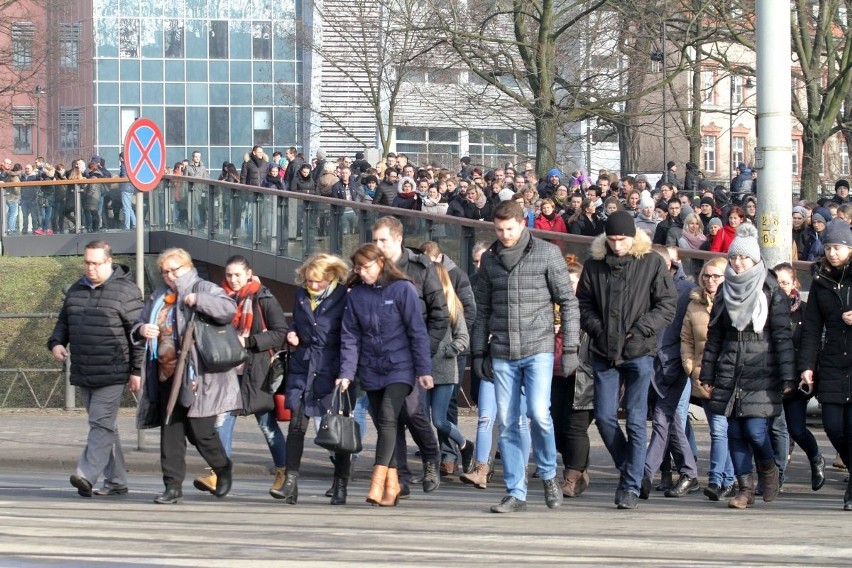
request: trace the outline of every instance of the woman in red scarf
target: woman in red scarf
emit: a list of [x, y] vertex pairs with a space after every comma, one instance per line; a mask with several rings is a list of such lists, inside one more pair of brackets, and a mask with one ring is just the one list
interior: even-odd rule
[[[284, 345], [287, 327], [283, 311], [278, 301], [253, 273], [247, 259], [236, 254], [226, 261], [223, 289], [237, 303], [237, 311], [233, 322], [249, 354], [249, 358], [238, 370], [243, 409], [239, 411], [239, 415], [254, 415], [267, 441], [275, 466], [275, 479], [269, 493], [276, 498], [282, 498], [281, 489], [285, 480], [286, 448], [285, 438], [277, 422], [272, 395], [261, 390], [267, 373], [271, 356]], [[226, 413], [218, 417], [216, 427], [227, 455], [231, 456], [233, 430], [236, 419], [236, 413]], [[216, 484], [216, 473], [211, 471], [209, 475], [195, 479], [194, 486], [201, 491], [212, 491]]]

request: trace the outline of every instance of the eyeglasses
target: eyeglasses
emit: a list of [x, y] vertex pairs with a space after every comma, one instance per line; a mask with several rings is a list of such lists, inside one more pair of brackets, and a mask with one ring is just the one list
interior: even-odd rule
[[721, 280], [724, 276], [725, 275], [719, 274], [705, 274], [701, 277], [706, 280], [710, 280], [711, 279], [715, 281]]
[[85, 261], [83, 263], [86, 268], [98, 268], [103, 265], [110, 261], [106, 260], [101, 262]]
[[353, 267], [353, 271], [357, 274], [360, 274], [365, 271], [369, 269], [377, 263], [377, 261], [373, 261], [363, 265], [357, 265]]
[[181, 265], [179, 266], [174, 268], [168, 269], [161, 269], [160, 273], [164, 276], [166, 276], [170, 275], [177, 276], [178, 271], [184, 268], [184, 267], [185, 266]]

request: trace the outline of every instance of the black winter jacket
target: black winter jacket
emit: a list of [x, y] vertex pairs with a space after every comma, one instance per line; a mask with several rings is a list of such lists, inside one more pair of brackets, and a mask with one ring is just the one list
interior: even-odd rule
[[605, 233], [596, 237], [591, 246], [591, 258], [585, 263], [577, 291], [582, 329], [590, 336], [594, 355], [615, 365], [637, 357], [654, 354], [657, 333], [674, 320], [677, 303], [677, 292], [662, 257], [652, 251], [650, 238], [643, 231], [637, 231], [631, 251], [623, 257], [616, 257], [607, 246]]
[[70, 346], [71, 358], [71, 385], [93, 388], [126, 383], [131, 374], [139, 375], [143, 364], [144, 344], [134, 346], [130, 338], [131, 328], [142, 310], [143, 302], [141, 292], [130, 276], [129, 268], [124, 265], [115, 265], [111, 276], [100, 286], [93, 288], [84, 277], [69, 288], [54, 329], [47, 343], [47, 347], [52, 350], [56, 345]]
[[709, 409], [714, 413], [730, 417], [777, 417], [782, 411], [782, 392], [784, 388], [794, 388], [795, 357], [790, 320], [789, 299], [779, 286], [773, 272], [769, 270], [762, 290], [766, 296], [769, 313], [763, 331], [759, 337], [755, 334], [751, 324], [741, 333], [734, 328], [722, 298], [725, 292], [724, 283], [717, 293], [711, 313], [700, 378], [702, 384], [713, 386]]
[[852, 264], [848, 263], [840, 268], [832, 268], [824, 259], [817, 267], [812, 283], [805, 312], [800, 349], [798, 353], [798, 367], [800, 371], [813, 370], [818, 400], [823, 403], [846, 404], [852, 401], [852, 328], [843, 322], [842, 313], [852, 309]]
[[412, 281], [417, 292], [423, 316], [430, 339], [430, 355], [434, 356], [449, 327], [449, 314], [446, 300], [440, 280], [428, 256], [416, 253], [407, 248], [403, 248], [402, 255], [396, 263], [397, 267]]
[[268, 167], [268, 163], [266, 159], [261, 159], [250, 153], [245, 153], [244, 160], [240, 173], [240, 183], [252, 186], [260, 186], [265, 177]]
[[397, 194], [397, 184], [388, 182], [383, 180], [378, 184], [376, 194], [373, 200], [373, 204], [380, 205], [391, 206]]
[[294, 180], [289, 185], [289, 190], [309, 194], [315, 194], [316, 192], [314, 179], [310, 173], [307, 177], [303, 177], [300, 172], [303, 170], [299, 170]]
[[[246, 341], [246, 348], [249, 355], [243, 374], [240, 378], [240, 390], [243, 403], [241, 414], [246, 415], [264, 412], [274, 408], [273, 396], [261, 390], [271, 361], [269, 350], [277, 351], [281, 349], [284, 343], [288, 326], [281, 306], [268, 288], [262, 285], [253, 302], [254, 315], [250, 334]], [[267, 330], [263, 331], [264, 322]]]

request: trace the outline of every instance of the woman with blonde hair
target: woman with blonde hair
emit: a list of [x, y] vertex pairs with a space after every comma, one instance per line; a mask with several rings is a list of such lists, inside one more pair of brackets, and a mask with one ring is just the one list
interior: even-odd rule
[[[296, 504], [298, 497], [298, 481], [306, 431], [311, 417], [320, 417], [331, 408], [333, 390], [340, 371], [341, 341], [341, 324], [346, 304], [347, 289], [343, 282], [349, 273], [349, 266], [340, 257], [320, 252], [308, 258], [297, 271], [297, 281], [300, 285], [295, 295], [292, 323], [286, 335], [287, 343], [295, 348], [290, 360], [290, 367], [286, 385], [286, 405], [292, 412], [287, 439], [286, 464], [286, 478], [278, 496], [288, 504]], [[351, 457], [349, 453], [339, 452], [334, 455], [334, 477], [330, 504], [341, 505], [346, 503]], [[350, 397], [351, 406], [355, 406], [351, 391], [343, 395]]]
[[432, 374], [434, 381], [434, 388], [427, 392], [426, 403], [431, 412], [432, 422], [439, 434], [457, 444], [462, 458], [462, 471], [469, 472], [474, 455], [474, 442], [465, 438], [456, 426], [448, 418], [448, 411], [455, 386], [459, 381], [457, 359], [469, 346], [469, 336], [464, 316], [464, 308], [454, 289], [447, 269], [440, 263], [433, 263], [442, 285], [443, 292], [447, 300], [450, 324], [444, 337], [440, 342], [436, 352], [432, 359]]

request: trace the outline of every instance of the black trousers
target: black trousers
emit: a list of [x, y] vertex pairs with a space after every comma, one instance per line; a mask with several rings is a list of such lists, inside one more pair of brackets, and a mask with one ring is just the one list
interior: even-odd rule
[[[406, 398], [413, 389], [410, 385], [402, 383], [394, 383], [378, 391], [368, 391], [367, 393], [372, 415], [375, 421], [377, 430], [377, 438], [375, 464], [394, 468], [398, 466], [400, 456], [397, 450], [397, 436], [401, 413]], [[435, 439], [434, 445], [437, 454], [438, 445]]]
[[425, 390], [416, 383], [411, 392], [407, 393], [397, 427], [396, 440], [396, 463], [398, 463], [400, 483], [408, 483], [411, 477], [411, 472], [408, 467], [405, 431], [407, 427], [420, 451], [423, 463], [438, 463], [441, 458], [440, 448], [425, 404]]
[[[301, 461], [303, 455], [305, 436], [312, 417], [304, 415], [303, 406], [300, 404], [297, 410], [293, 412], [289, 424], [286, 445], [286, 466], [288, 472], [299, 473]], [[337, 451], [334, 455], [334, 476], [343, 479], [348, 479], [350, 470], [351, 454]], [[343, 396], [348, 396], [351, 391], [347, 391]]]
[[[186, 475], [186, 460], [187, 440], [196, 447], [200, 455], [214, 471], [224, 469], [230, 462], [225, 452], [215, 427], [216, 416], [197, 418], [192, 418], [187, 415], [188, 409], [178, 404], [173, 411], [171, 424], [165, 425], [165, 404], [161, 404], [163, 415], [163, 423], [160, 440], [161, 450], [161, 467], [164, 484], [168, 489], [180, 489]], [[168, 386], [170, 382], [160, 383], [160, 401], [168, 400]]]
[[589, 467], [590, 442], [588, 431], [594, 415], [594, 410], [577, 410], [573, 409], [576, 379], [573, 375], [567, 378], [557, 376], [553, 377], [551, 392], [551, 412], [554, 425], [556, 449], [562, 455], [564, 466], [568, 469], [583, 471]]

